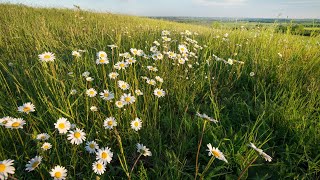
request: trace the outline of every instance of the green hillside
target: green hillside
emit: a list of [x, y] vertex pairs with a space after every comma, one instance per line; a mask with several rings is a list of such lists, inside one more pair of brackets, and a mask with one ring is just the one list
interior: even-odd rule
[[[249, 30], [240, 28], [227, 30], [131, 16], [89, 12], [80, 10], [32, 8], [21, 5], [0, 4], [0, 119], [0, 178], [19, 179], [49, 179], [53, 177], [63, 177], [64, 173], [56, 174], [52, 169], [57, 165], [62, 166], [67, 170], [66, 179], [238, 179], [318, 179], [320, 175], [320, 37], [307, 37], [276, 33], [272, 27], [265, 29], [253, 28]], [[111, 148], [111, 161], [104, 162], [105, 172], [100, 175], [93, 171], [98, 154], [86, 152], [86, 143], [90, 141], [95, 141], [101, 149], [105, 147]], [[85, 139], [79, 139], [79, 145], [73, 144], [67, 137], [77, 138], [76, 130], [71, 128], [66, 134], [60, 133], [58, 118], [64, 118], [85, 133]], [[26, 171], [26, 163], [36, 156], [42, 156], [41, 164], [35, 164], [31, 172]], [[249, 146], [250, 141], [273, 158], [269, 163], [257, 152]], [[4, 160], [14, 160], [15, 173], [4, 176], [7, 169]], [[142, 144], [151, 150], [152, 156], [145, 156], [147, 151], [137, 150], [137, 143]], [[216, 151], [207, 152], [209, 143], [221, 151], [228, 163], [223, 161], [223, 155]], [[45, 141], [37, 140], [39, 133], [46, 133], [51, 137]], [[109, 90], [108, 96], [114, 92], [114, 98], [105, 100], [106, 94], [99, 95], [105, 90]], [[24, 106], [18, 112], [18, 108], [30, 101], [36, 108]], [[130, 86], [126, 91], [119, 81], [125, 81]], [[112, 80], [109, 76], [112, 71], [118, 73], [117, 78]], [[137, 117], [142, 123], [141, 129], [134, 124]], [[56, 58], [51, 62], [43, 62], [52, 60], [53, 55], [45, 56], [45, 52], [52, 52]], [[52, 145], [51, 149], [45, 150], [44, 141]], [[115, 118], [117, 126], [107, 121], [111, 117]], [[106, 52], [107, 59], [101, 55], [97, 57], [99, 51]], [[213, 119], [201, 117], [196, 113], [206, 114]], [[92, 87], [98, 94], [89, 92]], [[126, 104], [122, 108], [118, 103]], [[118, 46], [111, 49], [109, 45]], [[86, 70], [90, 75], [83, 74]], [[138, 89], [144, 94], [139, 95]]]

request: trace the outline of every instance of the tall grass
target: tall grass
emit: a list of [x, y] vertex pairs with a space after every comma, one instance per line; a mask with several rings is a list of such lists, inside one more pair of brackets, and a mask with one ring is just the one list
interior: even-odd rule
[[[210, 159], [207, 155], [205, 144], [210, 143], [221, 150], [228, 160], [228, 164], [215, 160], [204, 176], [205, 178], [236, 179], [244, 168], [257, 156], [248, 146], [249, 142], [253, 142], [274, 158], [270, 164], [259, 157], [242, 178], [275, 179], [314, 179], [320, 176], [320, 131], [320, 103], [320, 52], [319, 37], [304, 37], [273, 33], [273, 29], [233, 30], [223, 30], [130, 16], [87, 12], [76, 10], [30, 8], [30, 7], [2, 4], [0, 10], [0, 116], [22, 117], [27, 123], [23, 130], [14, 131], [0, 126], [0, 160], [14, 159], [16, 170], [14, 177], [21, 179], [48, 179], [50, 170], [56, 165], [62, 165], [66, 167], [69, 179], [94, 179], [96, 175], [91, 168], [94, 158], [85, 151], [83, 145], [76, 146], [67, 141], [65, 136], [57, 133], [53, 125], [59, 117], [65, 117], [85, 130], [88, 140], [96, 140], [100, 147], [110, 146], [115, 156], [100, 179], [125, 179], [138, 156], [135, 147], [136, 143], [142, 143], [152, 150], [152, 157], [141, 157], [131, 176], [132, 179], [193, 179], [195, 174], [195, 166], [198, 143], [203, 128], [204, 120], [196, 116], [196, 112], [203, 112], [220, 121], [216, 124], [208, 123], [205, 130], [199, 156], [199, 172], [202, 173]], [[120, 60], [119, 53], [129, 52], [130, 48], [139, 48], [148, 53], [153, 41], [161, 41], [161, 30], [170, 30], [172, 41], [169, 47], [176, 52], [179, 42], [184, 41], [179, 33], [188, 30], [200, 34], [192, 36], [203, 48], [191, 62], [194, 67], [172, 65], [171, 61], [166, 57], [161, 61], [146, 60], [138, 58], [138, 63], [124, 71], [118, 71], [120, 79], [130, 83], [132, 90], [140, 88], [144, 95], [138, 97], [134, 105], [119, 109], [115, 108], [114, 102], [106, 102], [97, 97], [92, 99], [85, 95], [85, 90], [92, 87], [100, 92], [107, 88], [115, 92], [117, 98], [121, 97], [122, 91], [116, 87], [116, 81], [109, 79], [106, 75], [112, 71], [112, 65]], [[161, 86], [167, 93], [165, 97], [157, 99], [152, 93], [154, 88], [144, 82], [141, 76], [153, 77], [157, 75], [164, 77], [164, 82]], [[43, 152], [40, 148], [41, 144], [34, 137], [41, 132], [49, 133], [53, 148], [49, 151]], [[24, 170], [26, 162], [36, 155], [43, 155], [44, 161], [36, 171], [28, 173]], [[103, 129], [103, 119], [113, 115], [118, 121], [117, 132]], [[25, 102], [32, 102], [36, 107], [36, 112], [28, 115], [20, 114], [16, 108]], [[57, 58], [54, 63], [43, 64], [39, 61], [38, 55], [46, 51], [54, 52]], [[103, 66], [95, 64], [96, 53], [101, 50], [106, 51], [110, 59], [110, 64]], [[130, 121], [136, 117], [143, 119], [143, 128], [137, 132], [130, 129]], [[213, 59], [213, 54], [225, 59], [232, 58], [245, 63], [229, 65]], [[71, 51], [84, 48], [86, 52], [78, 59], [72, 57]], [[80, 74], [88, 70], [95, 81], [87, 82]], [[146, 68], [149, 64], [158, 67], [159, 72], [150, 72]], [[115, 44], [119, 47], [113, 51], [106, 45]], [[91, 112], [90, 107], [94, 105], [98, 107], [98, 112]], [[75, 88], [78, 92], [75, 96], [69, 93]], [[249, 76], [250, 72], [254, 72], [255, 76]], [[227, 32], [229, 37], [223, 38]]]

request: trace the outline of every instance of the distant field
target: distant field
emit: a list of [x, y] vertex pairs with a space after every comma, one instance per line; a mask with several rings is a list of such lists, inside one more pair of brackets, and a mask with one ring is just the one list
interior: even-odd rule
[[[320, 175], [320, 50], [320, 36], [298, 36], [287, 30], [281, 33], [276, 31], [277, 26], [247, 23], [208, 23], [208, 26], [113, 14], [95, 13], [80, 10], [32, 8], [18, 5], [0, 4], [0, 179], [88, 179], [262, 179], [318, 179]], [[311, 31], [319, 29], [307, 27]], [[43, 158], [31, 160], [36, 156]]]
[[306, 27], [303, 29], [308, 30], [315, 31], [319, 31], [320, 29], [320, 27]]

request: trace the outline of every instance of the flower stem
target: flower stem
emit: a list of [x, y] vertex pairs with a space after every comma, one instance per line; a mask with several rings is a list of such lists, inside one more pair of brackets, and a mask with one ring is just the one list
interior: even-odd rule
[[116, 138], [119, 144], [120, 152], [122, 157], [119, 157], [119, 160], [123, 169], [128, 177], [129, 179], [130, 175], [128, 169], [127, 163], [125, 157], [123, 148], [121, 138], [117, 130], [115, 128], [114, 133], [115, 131]]
[[131, 179], [131, 176], [134, 169], [138, 161], [142, 155], [141, 152], [140, 154], [135, 161], [132, 168], [131, 169], [129, 176], [129, 179]]
[[212, 157], [205, 168], [205, 170], [201, 173], [200, 180], [203, 179], [204, 175], [207, 171], [213, 162], [215, 158], [215, 156], [212, 156]]
[[199, 168], [198, 164], [199, 166], [198, 161], [199, 157], [200, 149], [202, 142], [203, 137], [205, 129], [205, 128], [207, 121], [204, 121], [204, 123], [201, 136], [199, 141], [198, 146], [196, 158], [196, 168], [195, 177], [194, 179], [196, 180], [197, 178]]
[[247, 166], [243, 169], [239, 176], [237, 180], [240, 180], [241, 178], [248, 169], [250, 166], [251, 165], [255, 162], [258, 157], [257, 155]]

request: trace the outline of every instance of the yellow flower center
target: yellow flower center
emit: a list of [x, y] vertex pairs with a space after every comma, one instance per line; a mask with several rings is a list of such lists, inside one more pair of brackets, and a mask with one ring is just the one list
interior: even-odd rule
[[7, 167], [3, 164], [0, 164], [0, 173], [4, 172], [6, 168]]
[[108, 126], [112, 126], [113, 124], [113, 122], [111, 121], [109, 121], [107, 122]]
[[109, 155], [105, 152], [103, 152], [101, 156], [103, 158], [101, 159], [106, 159], [108, 156]]
[[29, 112], [31, 109], [31, 108], [27, 106], [23, 108], [24, 113], [25, 112]]
[[99, 162], [96, 167], [97, 167], [98, 170], [101, 170], [103, 167]]
[[90, 95], [94, 95], [95, 92], [94, 91], [90, 91], [89, 93]]
[[121, 87], [124, 89], [127, 87], [124, 83]]
[[62, 176], [61, 172], [57, 172], [54, 174], [55, 178], [60, 178]]
[[45, 146], [42, 148], [47, 149], [50, 147], [48, 145], [43, 145]]
[[78, 132], [75, 132], [74, 135], [75, 138], [80, 138], [81, 136], [82, 135]]
[[220, 157], [220, 153], [218, 151], [212, 150], [212, 154], [216, 157]]
[[130, 102], [131, 98], [130, 97], [126, 97], [125, 100], [126, 102]]
[[12, 127], [19, 127], [20, 125], [20, 123], [18, 122], [14, 122], [12, 125]]
[[137, 127], [139, 126], [139, 122], [137, 120], [135, 123], [134, 121], [134, 126]]
[[41, 139], [45, 139], [47, 137], [45, 136], [41, 136]]
[[61, 129], [64, 129], [65, 128], [65, 124], [63, 123], [61, 123], [57, 126]]
[[111, 77], [114, 78], [116, 77], [116, 74], [112, 74]]
[[45, 60], [46, 59], [49, 59], [51, 56], [47, 54], [48, 55], [44, 55]]
[[104, 93], [105, 98], [106, 97], [109, 97], [109, 93]]
[[162, 92], [160, 91], [157, 92], [158, 95], [162, 95]]
[[106, 56], [104, 54], [100, 54], [100, 58], [101, 56], [102, 58]]
[[125, 67], [125, 64], [120, 64], [120, 67], [123, 67], [121, 68]]
[[90, 144], [89, 146], [91, 149], [95, 148], [95, 145], [94, 144]]
[[100, 59], [100, 63], [104, 63], [106, 61], [104, 59]]
[[32, 168], [36, 168], [40, 163], [39, 161], [35, 161], [32, 165]]
[[122, 106], [123, 105], [121, 101], [117, 102], [118, 107], [119, 106]]

